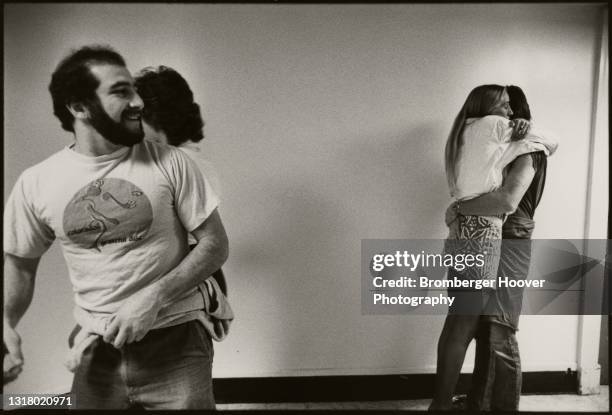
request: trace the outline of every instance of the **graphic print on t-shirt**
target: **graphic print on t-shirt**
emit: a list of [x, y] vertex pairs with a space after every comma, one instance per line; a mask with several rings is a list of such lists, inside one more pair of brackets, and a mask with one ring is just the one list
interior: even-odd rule
[[93, 181], [78, 191], [65, 208], [63, 218], [63, 226], [66, 236], [72, 241], [81, 247], [100, 251], [105, 245], [131, 243], [143, 239], [149, 230], [153, 219], [151, 203], [142, 190], [133, 184], [125, 180], [117, 178], [106, 178]]

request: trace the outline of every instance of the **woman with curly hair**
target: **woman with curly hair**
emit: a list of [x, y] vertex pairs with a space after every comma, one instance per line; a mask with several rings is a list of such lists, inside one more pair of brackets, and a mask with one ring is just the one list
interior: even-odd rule
[[[204, 125], [199, 106], [194, 100], [193, 93], [186, 80], [174, 69], [164, 66], [143, 68], [135, 77], [136, 88], [144, 103], [143, 114], [143, 128], [146, 139], [178, 147], [184, 152], [195, 162], [205, 179], [210, 183], [214, 193], [220, 196], [220, 184], [215, 170], [210, 162], [204, 158], [199, 143], [204, 137], [203, 129]], [[221, 301], [219, 315], [232, 317], [228, 319], [217, 319], [217, 314], [210, 315], [211, 326], [207, 328], [213, 339], [221, 340], [226, 336], [229, 329], [229, 322], [233, 316], [231, 309], [226, 301]], [[224, 296], [227, 295], [227, 283], [223, 272], [220, 268], [212, 276], [220, 288]], [[214, 290], [210, 285], [208, 289], [211, 294], [211, 307], [216, 310], [217, 299], [214, 295]], [[192, 247], [196, 242], [192, 235], [189, 235], [189, 243]], [[228, 314], [223, 314], [223, 307], [227, 307]]]

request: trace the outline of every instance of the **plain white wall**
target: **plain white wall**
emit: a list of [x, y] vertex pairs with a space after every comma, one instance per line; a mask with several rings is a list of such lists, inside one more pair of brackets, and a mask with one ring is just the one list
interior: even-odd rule
[[[449, 201], [442, 164], [443, 147], [453, 119], [472, 87], [486, 83], [517, 84], [524, 88], [537, 123], [557, 132], [562, 139], [559, 151], [550, 159], [546, 191], [537, 213], [536, 238], [581, 238], [584, 232], [592, 99], [601, 6], [585, 4], [285, 5], [10, 4], [5, 6], [5, 199], [22, 169], [38, 162], [71, 141], [53, 117], [47, 87], [53, 68], [71, 47], [89, 43], [110, 43], [125, 56], [131, 71], [159, 63], [174, 67], [189, 81], [206, 118], [206, 150], [221, 175], [224, 197], [220, 211], [231, 241], [230, 259], [224, 267], [237, 317], [229, 338], [216, 346], [215, 377], [416, 373], [433, 372], [442, 316], [362, 316], [360, 304], [360, 241], [365, 238], [444, 238], [446, 231], [442, 218]], [[20, 326], [27, 366], [19, 379], [5, 388], [5, 392], [64, 392], [72, 379], [61, 363], [72, 322], [70, 289], [61, 255], [54, 246], [41, 263], [34, 302]], [[525, 370], [563, 370], [576, 367], [577, 317], [524, 317], [519, 334]]]

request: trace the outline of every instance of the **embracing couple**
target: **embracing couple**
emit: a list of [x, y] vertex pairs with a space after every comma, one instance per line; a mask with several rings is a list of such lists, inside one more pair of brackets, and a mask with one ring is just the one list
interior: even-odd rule
[[[445, 148], [445, 166], [451, 195], [455, 200], [446, 211], [446, 222], [449, 227], [448, 249], [474, 249], [487, 253], [485, 266], [460, 272], [450, 268], [448, 278], [493, 280], [499, 278], [526, 279], [529, 269], [531, 250], [530, 240], [534, 227], [533, 218], [544, 189], [547, 159], [557, 148], [557, 141], [551, 133], [543, 131], [534, 125], [527, 100], [521, 88], [516, 86], [482, 85], [472, 90], [455, 120]], [[472, 386], [467, 398], [467, 409], [518, 411], [521, 388], [521, 365], [516, 333], [523, 300], [523, 287], [499, 287], [495, 289], [471, 290], [451, 290], [456, 299], [447, 316], [438, 344], [437, 370], [434, 396], [430, 410], [454, 409], [453, 395], [468, 346], [475, 337], [477, 342]], [[509, 241], [518, 239], [522, 240], [518, 245]]]

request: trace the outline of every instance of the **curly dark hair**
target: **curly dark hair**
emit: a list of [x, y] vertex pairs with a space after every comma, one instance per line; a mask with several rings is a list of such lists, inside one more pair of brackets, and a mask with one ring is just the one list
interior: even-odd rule
[[111, 64], [126, 67], [125, 61], [121, 55], [109, 46], [103, 45], [88, 45], [72, 51], [59, 63], [52, 75], [49, 87], [53, 103], [54, 114], [60, 120], [62, 128], [69, 132], [74, 132], [74, 118], [66, 106], [75, 103], [89, 103], [96, 99], [95, 91], [98, 87], [100, 82], [95, 75], [91, 73], [90, 68], [91, 64]]
[[198, 104], [194, 102], [193, 94], [186, 80], [174, 69], [164, 66], [143, 68], [136, 76], [135, 83], [138, 92], [144, 102], [143, 119], [156, 130], [165, 132], [169, 145], [177, 146], [187, 141], [198, 142], [204, 138], [203, 130], [204, 124]]

